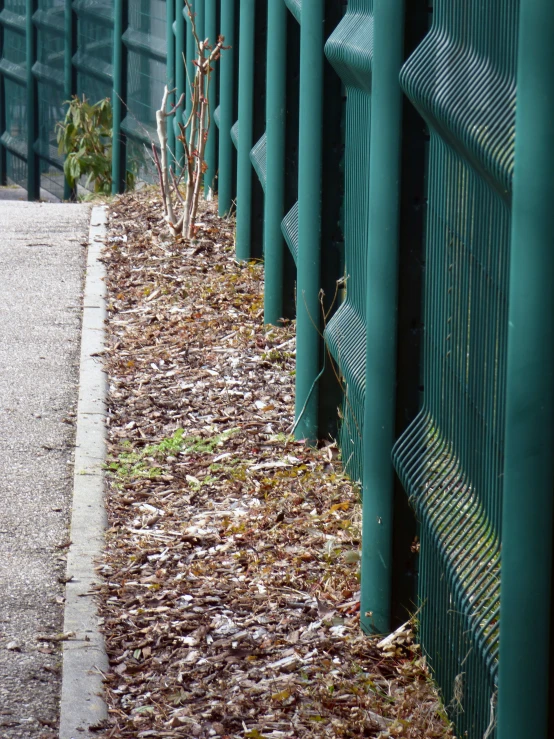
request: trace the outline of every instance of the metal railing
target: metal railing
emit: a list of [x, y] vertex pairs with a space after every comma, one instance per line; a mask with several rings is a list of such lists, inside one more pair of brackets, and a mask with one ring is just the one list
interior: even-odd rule
[[[554, 267], [552, 198], [554, 94], [554, 6], [546, 0], [412, 0], [195, 0], [196, 20], [201, 36], [225, 35], [227, 47], [212, 76], [212, 135], [207, 151], [206, 194], [217, 189], [221, 216], [237, 209], [237, 259], [265, 259], [265, 322], [297, 318], [296, 436], [310, 440], [338, 434], [345, 467], [363, 486], [363, 526], [361, 578], [361, 626], [368, 632], [384, 632], [416, 611], [420, 638], [459, 734], [474, 739], [552, 736], [554, 684], [550, 643], [552, 562], [554, 409]], [[54, 126], [63, 114], [63, 100], [75, 92], [96, 99], [111, 94], [114, 108], [114, 190], [123, 188], [127, 167], [146, 175], [145, 147], [154, 139], [154, 114], [165, 84], [174, 89], [173, 104], [188, 87], [183, 58], [192, 65], [193, 41], [184, 1], [142, 0], [0, 0], [0, 179], [25, 185], [32, 199], [44, 188], [63, 195], [62, 164], [55, 147]], [[183, 155], [173, 127], [168, 146], [177, 160]]]

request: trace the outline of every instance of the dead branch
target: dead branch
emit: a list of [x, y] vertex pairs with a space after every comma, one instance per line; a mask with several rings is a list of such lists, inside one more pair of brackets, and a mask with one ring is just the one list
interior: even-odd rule
[[[156, 112], [157, 133], [160, 145], [161, 162], [153, 146], [155, 161], [159, 177], [165, 218], [174, 237], [181, 234], [186, 238], [190, 238], [193, 232], [200, 195], [203, 177], [207, 167], [204, 157], [211, 124], [209, 106], [211, 64], [219, 59], [224, 46], [224, 36], [219, 36], [214, 46], [210, 47], [208, 38], [201, 39], [198, 35], [193, 8], [191, 0], [184, 0], [196, 48], [194, 63], [195, 70], [192, 81], [187, 73], [190, 89], [191, 110], [186, 122], [177, 121], [180, 133], [177, 138], [183, 145], [185, 157], [181, 172], [174, 173], [168, 161], [167, 142], [167, 118], [174, 115], [183, 107], [184, 93], [170, 111], [166, 111], [168, 96], [173, 92], [165, 88], [160, 110]], [[184, 177], [184, 196], [178, 185]], [[186, 61], [183, 57], [183, 61], [186, 69]]]

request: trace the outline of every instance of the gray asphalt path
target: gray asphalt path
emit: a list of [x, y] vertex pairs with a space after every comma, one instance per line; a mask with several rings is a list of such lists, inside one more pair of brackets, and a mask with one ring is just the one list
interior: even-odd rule
[[62, 632], [65, 563], [63, 543], [67, 543], [71, 494], [74, 429], [72, 421], [76, 406], [83, 274], [90, 209], [88, 205], [42, 204], [3, 200], [0, 192], [0, 623], [0, 739], [36, 739], [56, 736], [61, 680], [61, 654], [57, 644], [36, 637]]

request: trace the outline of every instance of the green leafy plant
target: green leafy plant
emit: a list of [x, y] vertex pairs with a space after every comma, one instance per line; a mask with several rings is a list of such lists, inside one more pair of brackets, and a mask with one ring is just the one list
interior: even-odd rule
[[[92, 104], [83, 96], [74, 96], [67, 102], [68, 108], [64, 121], [57, 124], [57, 138], [59, 153], [65, 155], [64, 173], [69, 186], [74, 189], [78, 180], [83, 176], [87, 177], [85, 187], [93, 187], [95, 193], [110, 194], [112, 183], [111, 171], [112, 165], [112, 111], [110, 99], [106, 98]], [[134, 186], [134, 175], [128, 172], [128, 187]]]

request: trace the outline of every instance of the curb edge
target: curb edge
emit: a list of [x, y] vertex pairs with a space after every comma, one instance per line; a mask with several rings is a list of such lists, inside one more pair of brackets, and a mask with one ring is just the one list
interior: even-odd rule
[[103, 550], [106, 515], [104, 504], [104, 465], [106, 449], [105, 402], [107, 384], [101, 357], [104, 346], [105, 294], [105, 270], [100, 258], [102, 247], [105, 241], [107, 216], [105, 206], [95, 206], [91, 213], [84, 293], [80, 359], [79, 389], [76, 428], [74, 473], [70, 536], [72, 543], [68, 551], [67, 572], [72, 579], [67, 583], [64, 616], [64, 632], [75, 632], [75, 637], [63, 643], [63, 663], [59, 737], [63, 739], [85, 739], [98, 736], [98, 731], [90, 732], [89, 727], [96, 726], [107, 718], [107, 707], [103, 698], [103, 674], [107, 672], [108, 662], [103, 635], [99, 631], [99, 618], [94, 596], [87, 595], [99, 580], [95, 571], [95, 564]]

